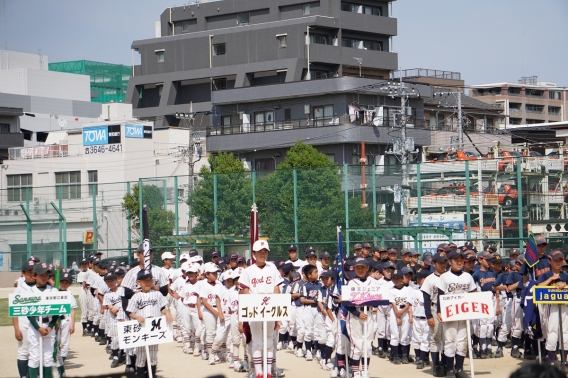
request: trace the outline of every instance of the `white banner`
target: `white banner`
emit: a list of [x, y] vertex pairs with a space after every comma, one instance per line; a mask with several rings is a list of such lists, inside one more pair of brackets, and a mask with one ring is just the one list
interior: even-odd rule
[[41, 317], [45, 316], [62, 315], [71, 314], [71, 302], [66, 292], [53, 291], [55, 292], [27, 293], [9, 294], [9, 317], [21, 317], [34, 316]]
[[239, 295], [239, 308], [238, 312], [239, 316], [239, 321], [255, 322], [260, 321], [277, 321], [290, 320], [291, 296], [290, 294], [247, 294], [243, 295]]
[[385, 284], [382, 285], [378, 284], [370, 286], [365, 286], [343, 285], [341, 288], [341, 297], [342, 303], [348, 306], [368, 306], [375, 307], [389, 304], [389, 293], [390, 287]]
[[119, 345], [120, 349], [138, 347], [142, 347], [148, 345], [153, 345], [173, 342], [173, 334], [171, 325], [166, 320], [165, 316], [162, 317], [146, 318], [144, 323], [140, 323], [136, 320], [121, 322], [117, 322], [117, 328], [119, 340]]
[[440, 310], [443, 321], [455, 321], [477, 319], [491, 318], [495, 316], [495, 311], [492, 292], [473, 292], [475, 293], [452, 294], [444, 295], [440, 297]]

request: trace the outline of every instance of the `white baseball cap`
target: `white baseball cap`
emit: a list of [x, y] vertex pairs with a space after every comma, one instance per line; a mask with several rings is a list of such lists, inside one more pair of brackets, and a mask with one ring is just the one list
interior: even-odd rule
[[165, 251], [167, 252], [162, 253], [161, 258], [162, 261], [166, 259], [174, 259], [175, 261], [176, 256], [170, 252], [169, 251]]
[[180, 255], [180, 261], [184, 260], [188, 261], [190, 259], [189, 254], [185, 253], [184, 253]]
[[221, 281], [224, 281], [228, 279], [233, 279], [233, 271], [231, 268], [223, 273], [221, 277]]
[[204, 271], [205, 273], [209, 273], [218, 272], [219, 271], [219, 267], [215, 264], [211, 262], [209, 263], [204, 264]]
[[186, 273], [198, 273], [200, 265], [198, 264], [194, 264], [186, 263], [188, 264], [187, 266]]
[[254, 242], [252, 249], [254, 252], [259, 251], [263, 249], [268, 249], [266, 250], [270, 251], [269, 246], [267, 241], [263, 240], [258, 240]]
[[239, 278], [242, 274], [244, 270], [245, 269], [241, 267], [237, 267], [239, 268], [234, 269], [232, 274], [232, 278], [234, 279]]
[[187, 271], [189, 268], [190, 264], [187, 262], [185, 262], [181, 264], [180, 269], [183, 271]]
[[193, 258], [195, 262], [201, 262], [203, 261], [203, 257], [199, 255], [195, 256]]

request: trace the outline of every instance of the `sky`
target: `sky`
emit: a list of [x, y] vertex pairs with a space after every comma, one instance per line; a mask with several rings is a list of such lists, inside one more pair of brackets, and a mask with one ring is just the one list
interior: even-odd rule
[[[538, 80], [555, 82], [560, 86], [568, 86], [568, 0], [398, 0], [393, 3], [393, 16], [398, 19], [398, 35], [394, 39], [393, 46], [399, 57], [400, 69], [423, 68], [460, 72], [467, 85], [503, 82], [515, 82], [522, 76], [538, 76]], [[0, 48], [4, 50], [6, 41], [9, 50], [34, 53], [41, 49], [51, 62], [83, 59], [130, 65], [132, 61], [130, 46], [133, 41], [154, 37], [155, 22], [167, 7], [187, 3], [187, 0], [170, 1], [158, 0], [49, 0], [0, 0]]]

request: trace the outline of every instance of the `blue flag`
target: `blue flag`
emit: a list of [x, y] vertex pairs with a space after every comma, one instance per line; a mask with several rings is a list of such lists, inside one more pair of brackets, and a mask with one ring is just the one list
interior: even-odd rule
[[337, 234], [338, 246], [337, 253], [334, 265], [336, 290], [341, 295], [341, 288], [345, 282], [344, 265], [345, 256], [343, 248], [343, 243], [342, 238], [341, 229], [338, 225], [337, 230]]

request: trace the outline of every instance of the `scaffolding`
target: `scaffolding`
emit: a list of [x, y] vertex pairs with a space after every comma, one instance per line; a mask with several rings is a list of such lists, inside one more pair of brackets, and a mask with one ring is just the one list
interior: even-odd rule
[[129, 79], [132, 75], [132, 67], [123, 65], [98, 62], [83, 60], [74, 61], [49, 63], [49, 70], [54, 71], [75, 74], [90, 75], [91, 91], [91, 101], [101, 103], [115, 102], [124, 103]]

